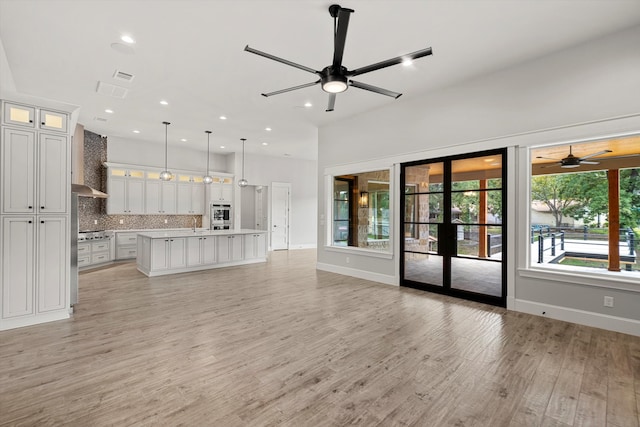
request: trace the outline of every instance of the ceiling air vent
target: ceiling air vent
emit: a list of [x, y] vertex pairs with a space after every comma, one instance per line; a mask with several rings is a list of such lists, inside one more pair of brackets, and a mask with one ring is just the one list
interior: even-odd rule
[[101, 117], [96, 117], [98, 116], [94, 117], [94, 120], [97, 121], [106, 122], [108, 119]]
[[128, 92], [127, 88], [122, 87], [99, 81], [96, 90], [99, 94], [112, 97], [121, 99], [125, 98]]
[[114, 79], [130, 83], [134, 79], [134, 75], [129, 73], [124, 72], [119, 70], [116, 70], [113, 76]]

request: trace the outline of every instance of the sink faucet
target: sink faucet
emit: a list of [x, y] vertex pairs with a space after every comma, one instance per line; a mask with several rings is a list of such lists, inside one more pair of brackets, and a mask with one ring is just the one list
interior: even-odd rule
[[197, 221], [196, 217], [193, 217], [193, 230], [194, 234], [196, 230]]

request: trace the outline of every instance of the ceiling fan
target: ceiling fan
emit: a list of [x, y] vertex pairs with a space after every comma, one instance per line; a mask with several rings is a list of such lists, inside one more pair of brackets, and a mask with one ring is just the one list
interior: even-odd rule
[[342, 64], [349, 19], [354, 10], [334, 4], [329, 7], [329, 13], [334, 19], [334, 52], [332, 64], [319, 71], [272, 55], [252, 48], [247, 45], [244, 50], [293, 67], [315, 74], [320, 77], [317, 81], [263, 94], [262, 95], [267, 97], [309, 87], [320, 83], [323, 90], [329, 94], [327, 112], [334, 110], [336, 94], [343, 92], [350, 86], [392, 97], [396, 99], [403, 94], [349, 79], [349, 78], [419, 58], [432, 54], [432, 48], [428, 48], [352, 70], [348, 70]]
[[570, 151], [567, 157], [565, 157], [561, 160], [543, 157], [544, 156], [537, 156], [536, 158], [540, 159], [553, 160], [557, 161], [559, 166], [563, 168], [574, 168], [578, 167], [583, 164], [588, 165], [592, 165], [599, 164], [599, 162], [591, 160], [588, 160], [596, 157], [600, 155], [612, 152], [612, 150], [604, 150], [584, 156], [580, 157], [574, 156], [572, 153], [572, 146], [570, 146]]

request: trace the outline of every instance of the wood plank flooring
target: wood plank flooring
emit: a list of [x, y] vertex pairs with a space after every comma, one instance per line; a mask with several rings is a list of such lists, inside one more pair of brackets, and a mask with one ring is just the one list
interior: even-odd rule
[[315, 270], [315, 250], [273, 252], [268, 263], [153, 278], [138, 273], [133, 262], [80, 275], [80, 302], [71, 320], [0, 332], [0, 425], [5, 426], [342, 426], [576, 426], [639, 427], [640, 400], [640, 338], [539, 317], [404, 288], [399, 288]]

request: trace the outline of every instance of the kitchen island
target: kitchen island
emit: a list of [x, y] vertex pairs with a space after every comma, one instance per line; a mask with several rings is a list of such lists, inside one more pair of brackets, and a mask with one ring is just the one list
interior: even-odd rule
[[200, 230], [149, 231], [138, 233], [137, 238], [137, 269], [149, 277], [254, 263], [267, 262], [267, 252], [266, 231], [249, 229], [229, 230]]

